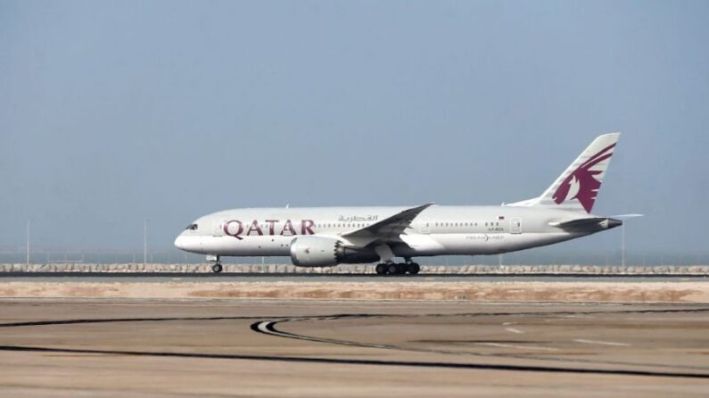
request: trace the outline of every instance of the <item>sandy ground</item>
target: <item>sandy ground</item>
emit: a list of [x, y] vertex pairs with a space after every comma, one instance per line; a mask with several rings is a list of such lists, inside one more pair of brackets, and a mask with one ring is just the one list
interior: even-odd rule
[[327, 397], [534, 396], [575, 396], [604, 397], [617, 395], [642, 397], [705, 396], [709, 388], [709, 308], [707, 304], [505, 303], [458, 301], [359, 301], [206, 299], [4, 299], [0, 300], [0, 395], [18, 397], [181, 397], [188, 396]]
[[590, 281], [568, 282], [518, 282], [492, 281], [451, 282], [411, 281], [399, 282], [295, 281], [259, 282], [182, 282], [178, 281], [162, 282], [94, 282], [70, 280], [66, 281], [8, 281], [0, 284], [0, 297], [11, 298], [61, 298], [160, 298], [165, 299], [188, 298], [251, 298], [339, 300], [434, 300], [479, 301], [598, 302], [661, 302], [684, 303], [709, 303], [709, 281], [635, 282], [610, 282]]

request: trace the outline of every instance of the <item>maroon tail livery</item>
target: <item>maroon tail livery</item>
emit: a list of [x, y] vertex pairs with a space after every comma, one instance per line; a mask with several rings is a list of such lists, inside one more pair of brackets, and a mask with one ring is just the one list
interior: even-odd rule
[[597, 137], [542, 195], [536, 198], [512, 204], [514, 206], [528, 206], [559, 207], [565, 209], [590, 213], [593, 207], [620, 135], [620, 133], [609, 133]]

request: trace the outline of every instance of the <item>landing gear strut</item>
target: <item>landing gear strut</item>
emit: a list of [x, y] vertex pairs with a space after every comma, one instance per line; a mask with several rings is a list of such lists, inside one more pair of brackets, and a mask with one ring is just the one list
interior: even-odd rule
[[386, 263], [380, 263], [376, 265], [375, 270], [378, 275], [400, 275], [409, 274], [413, 275], [418, 274], [420, 270], [420, 265], [414, 262], [408, 261], [402, 264], [392, 263], [394, 262]]
[[220, 257], [217, 255], [207, 255], [207, 261], [209, 262], [213, 262], [213, 264], [211, 268], [214, 273], [221, 273], [223, 269], [223, 267], [221, 263], [220, 262]]

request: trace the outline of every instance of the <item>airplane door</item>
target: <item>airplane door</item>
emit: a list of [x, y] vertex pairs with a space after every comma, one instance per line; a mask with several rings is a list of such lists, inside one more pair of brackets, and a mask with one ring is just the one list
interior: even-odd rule
[[512, 218], [510, 221], [510, 233], [515, 234], [521, 234], [522, 232], [522, 223], [521, 218]]

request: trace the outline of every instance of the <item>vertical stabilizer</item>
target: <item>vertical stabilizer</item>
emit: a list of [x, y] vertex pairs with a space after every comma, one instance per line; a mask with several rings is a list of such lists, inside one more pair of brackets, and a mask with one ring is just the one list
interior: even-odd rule
[[547, 188], [542, 195], [536, 198], [511, 204], [509, 206], [530, 206], [553, 207], [569, 210], [591, 212], [620, 135], [620, 133], [609, 133], [597, 137], [555, 181], [552, 185]]

